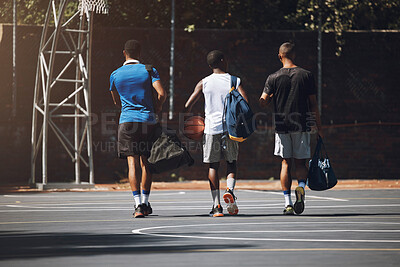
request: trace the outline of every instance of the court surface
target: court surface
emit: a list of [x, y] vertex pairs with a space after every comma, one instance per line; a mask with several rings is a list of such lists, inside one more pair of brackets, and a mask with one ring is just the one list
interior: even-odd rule
[[301, 216], [282, 216], [283, 198], [281, 191], [265, 191], [237, 190], [239, 215], [214, 218], [208, 216], [211, 206], [210, 191], [152, 191], [150, 199], [155, 214], [143, 219], [132, 219], [133, 198], [130, 191], [116, 192], [75, 192], [25, 193], [0, 195], [0, 266], [279, 266], [399, 266], [400, 258], [400, 190], [332, 190], [324, 192], [306, 191], [306, 211]]

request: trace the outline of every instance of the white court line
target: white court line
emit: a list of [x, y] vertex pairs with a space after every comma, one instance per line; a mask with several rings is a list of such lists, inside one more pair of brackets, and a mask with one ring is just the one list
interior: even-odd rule
[[[220, 226], [221, 224], [193, 224], [191, 225], [165, 226], [150, 227], [132, 230], [132, 234], [148, 235], [150, 236], [163, 237], [190, 238], [202, 239], [223, 240], [234, 240], [257, 241], [277, 241], [300, 242], [341, 242], [348, 243], [346, 242], [355, 243], [400, 243], [400, 240], [384, 240], [362, 239], [311, 239], [297, 238], [299, 239], [291, 238], [256, 238], [246, 237], [248, 238], [234, 237], [203, 236], [185, 235], [165, 234], [147, 233], [143, 231], [154, 230], [173, 228], [198, 227]], [[399, 225], [400, 223], [378, 222], [323, 222], [313, 222], [313, 224], [333, 224], [337, 225], [342, 224], [376, 224], [395, 225]], [[262, 224], [269, 225], [274, 224], [278, 224], [282, 225], [282, 222], [271, 222], [267, 223], [225, 223], [221, 225], [225, 227], [225, 226], [229, 225], [252, 225], [256, 224], [258, 225]], [[304, 224], [309, 224], [309, 222], [286, 222], [283, 224], [288, 225], [292, 224], [297, 226]], [[215, 235], [219, 231], [214, 231], [213, 234]]]
[[[310, 234], [310, 230], [271, 230], [251, 231], [223, 231], [217, 230], [219, 231], [204, 231], [198, 232], [197, 230], [197, 233], [205, 234], [226, 233], [301, 233]], [[377, 233], [375, 232], [381, 233], [385, 233], [400, 232], [400, 230], [395, 229], [397, 230], [392, 229], [388, 230], [380, 230], [370, 229], [366, 230], [354, 229], [348, 229], [324, 230], [320, 230], [312, 229], [312, 233], [317, 232], [321, 233], [342, 232], [366, 232]]]
[[120, 211], [133, 210], [133, 208], [106, 208], [108, 209], [103, 208], [101, 209], [61, 209], [57, 210], [51, 209], [52, 210], [46, 209], [27, 210], [7, 210], [9, 211], [4, 210], [0, 210], [0, 213], [8, 213], [8, 212], [12, 213], [23, 212], [83, 212], [102, 211]]
[[[306, 193], [306, 198], [311, 198], [320, 199], [336, 201], [350, 201], [346, 199], [333, 198], [329, 197], [325, 197], [311, 196], [307, 194]], [[262, 193], [278, 195], [282, 195], [282, 193], [266, 191], [250, 190], [249, 190], [245, 189], [247, 190], [242, 190], [240, 191], [245, 191], [255, 193]], [[295, 196], [294, 192], [293, 194], [292, 192], [292, 196]]]
[[[100, 194], [98, 195], [80, 195], [77, 197], [82, 198], [98, 198], [102, 197], [113, 198], [120, 198], [124, 195], [129, 194], [127, 195], [131, 195], [131, 193], [127, 192], [120, 192], [122, 193], [116, 192], [120, 196], [115, 196], [115, 194], [109, 194], [101, 195], [102, 192], [90, 192], [88, 193]], [[34, 194], [30, 195], [2, 195], [3, 197], [16, 198], [29, 198], [33, 197], [48, 198], [60, 198], [60, 195], [41, 195]], [[175, 195], [182, 195], [187, 193], [183, 191], [167, 193], [158, 193], [153, 191], [151, 194], [153, 196]], [[49, 192], [52, 193], [84, 193], [82, 192]]]

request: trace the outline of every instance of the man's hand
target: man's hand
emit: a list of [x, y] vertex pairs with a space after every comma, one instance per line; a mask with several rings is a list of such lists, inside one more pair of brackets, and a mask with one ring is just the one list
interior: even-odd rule
[[313, 134], [317, 134], [316, 137], [318, 140], [318, 136], [324, 137], [324, 135], [322, 129], [317, 129], [319, 128], [315, 125], [311, 127], [311, 132], [309, 133]]
[[111, 93], [114, 105], [118, 107], [120, 110], [122, 106], [121, 103], [120, 98], [118, 92], [116, 90], [113, 90], [109, 92], [111, 92]]
[[259, 103], [260, 107], [264, 108], [271, 102], [273, 95], [274, 94], [270, 94], [270, 95], [263, 92], [259, 100]]
[[153, 99], [154, 109], [155, 113], [157, 114], [161, 112], [163, 104], [165, 101], [167, 97], [167, 94], [160, 81], [158, 80], [152, 84], [152, 85], [155, 90]]
[[198, 82], [198, 83], [195, 87], [193, 92], [187, 101], [184, 108], [183, 112], [186, 113], [190, 113], [195, 103], [200, 99], [203, 88], [202, 80]]
[[[315, 115], [315, 119], [316, 125], [312, 127], [311, 133], [318, 133], [319, 135], [319, 136], [323, 137], [322, 125], [317, 102], [316, 96], [315, 94], [313, 95], [309, 95], [309, 102], [311, 113], [312, 111]], [[318, 140], [318, 136], [317, 134], [317, 138]], [[314, 128], [316, 129], [313, 129]]]

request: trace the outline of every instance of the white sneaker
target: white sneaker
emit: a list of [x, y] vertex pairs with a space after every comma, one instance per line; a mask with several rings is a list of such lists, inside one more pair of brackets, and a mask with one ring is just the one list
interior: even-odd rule
[[227, 202], [227, 210], [230, 215], [237, 215], [239, 210], [237, 205], [236, 202], [236, 198], [231, 189], [226, 189], [225, 194], [224, 192], [223, 198], [225, 202], [226, 204]]

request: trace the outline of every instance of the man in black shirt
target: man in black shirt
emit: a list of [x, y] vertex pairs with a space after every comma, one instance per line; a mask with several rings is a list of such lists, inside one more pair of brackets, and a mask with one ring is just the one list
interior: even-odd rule
[[[275, 150], [274, 154], [282, 158], [281, 174], [280, 175], [281, 184], [285, 199], [285, 208], [283, 213], [286, 215], [301, 214], [304, 210], [305, 191], [304, 190], [308, 171], [306, 165], [306, 159], [310, 158], [310, 131], [318, 132], [322, 136], [320, 117], [317, 105], [315, 85], [313, 75], [308, 71], [299, 67], [294, 64], [295, 52], [293, 44], [287, 42], [280, 46], [278, 56], [283, 65], [281, 69], [274, 73], [268, 76], [264, 89], [259, 101], [261, 106], [265, 107], [272, 101], [274, 105], [275, 143]], [[291, 189], [292, 179], [290, 171], [293, 161], [299, 185], [296, 189], [296, 201], [294, 207], [291, 198]]]

